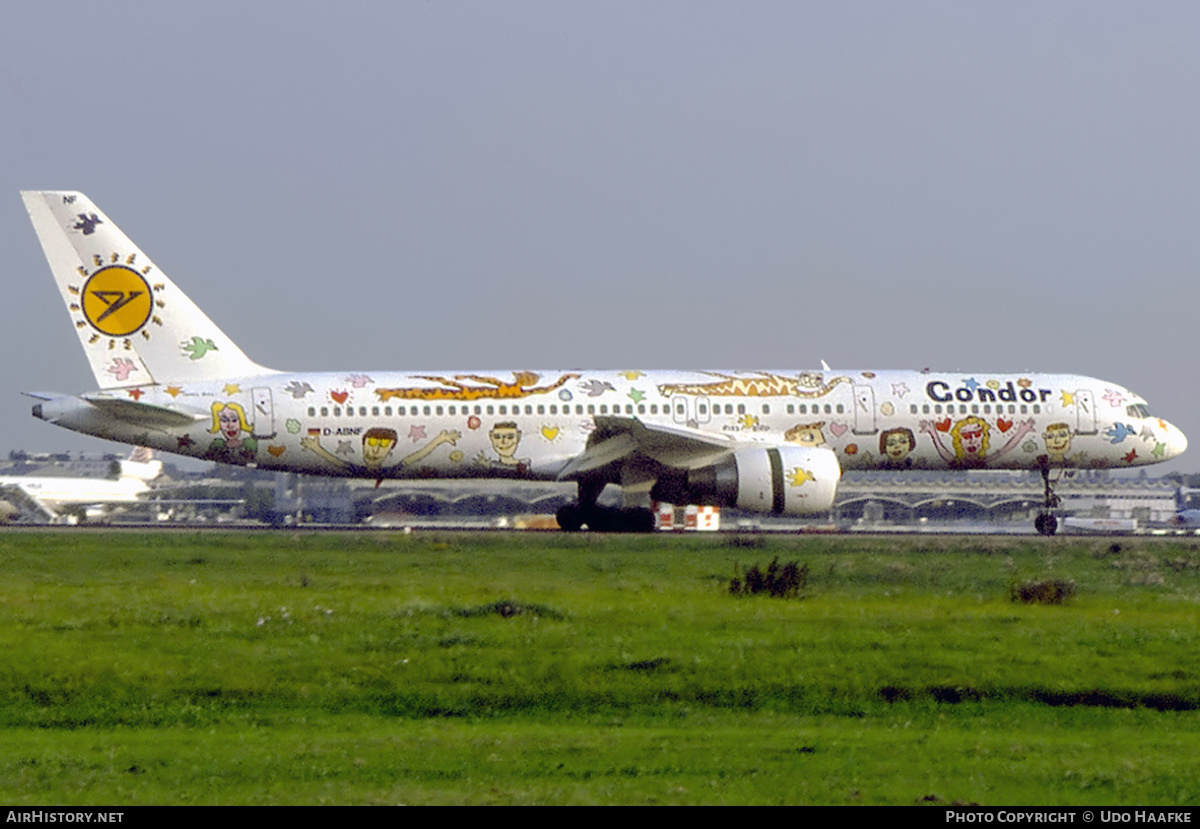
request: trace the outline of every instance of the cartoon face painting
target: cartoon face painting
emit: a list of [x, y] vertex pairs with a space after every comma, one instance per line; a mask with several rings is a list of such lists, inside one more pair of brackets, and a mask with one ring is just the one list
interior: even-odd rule
[[515, 422], [503, 422], [495, 425], [489, 432], [489, 438], [493, 449], [499, 457], [500, 463], [507, 465], [516, 465], [520, 462], [515, 457], [521, 436], [520, 432]]
[[373, 427], [364, 432], [362, 439], [362, 452], [363, 464], [367, 470], [374, 472], [379, 470], [397, 444], [398, 440], [398, 433], [394, 429], [383, 427]]
[[881, 432], [879, 443], [880, 455], [886, 465], [893, 467], [902, 467], [911, 466], [912, 461], [909, 455], [916, 447], [915, 437], [911, 429], [905, 428], [898, 428]]
[[257, 449], [257, 441], [251, 436], [251, 429], [242, 406], [234, 402], [214, 402], [211, 407], [212, 423], [209, 433], [217, 436], [209, 446], [208, 455], [220, 459], [235, 459], [250, 461], [254, 459]]
[[1042, 435], [1049, 460], [1054, 463], [1063, 463], [1071, 449], [1072, 437], [1070, 426], [1064, 422], [1058, 422], [1048, 426]]
[[798, 424], [785, 432], [785, 440], [802, 446], [813, 447], [824, 445], [826, 440], [823, 434], [824, 421], [805, 424]]
[[990, 428], [987, 423], [978, 417], [970, 416], [956, 423], [950, 430], [951, 439], [956, 459], [966, 465], [982, 465], [985, 461], [989, 443], [989, 434]]

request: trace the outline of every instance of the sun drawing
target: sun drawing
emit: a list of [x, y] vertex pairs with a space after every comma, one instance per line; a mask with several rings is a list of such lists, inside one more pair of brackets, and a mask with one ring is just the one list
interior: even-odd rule
[[76, 298], [69, 303], [69, 310], [77, 316], [75, 326], [80, 329], [91, 328], [93, 332], [87, 341], [90, 346], [107, 337], [109, 350], [114, 349], [121, 341], [126, 349], [131, 347], [130, 337], [139, 333], [146, 340], [151, 339], [151, 326], [162, 326], [163, 322], [156, 312], [166, 306], [159, 296], [165, 287], [162, 283], [151, 284], [147, 278], [153, 267], [148, 265], [139, 270], [135, 268], [137, 254], [133, 253], [122, 259], [119, 253], [112, 253], [107, 261], [99, 255], [92, 256], [95, 268], [90, 273], [80, 265], [78, 271], [83, 280], [81, 285], [68, 285], [68, 291]]

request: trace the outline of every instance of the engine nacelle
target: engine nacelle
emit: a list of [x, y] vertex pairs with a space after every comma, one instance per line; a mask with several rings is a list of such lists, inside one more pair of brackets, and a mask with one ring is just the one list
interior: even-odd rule
[[840, 466], [834, 452], [828, 449], [793, 446], [741, 449], [714, 466], [688, 472], [685, 478], [660, 478], [651, 494], [655, 499], [671, 503], [714, 504], [763, 513], [797, 516], [826, 513], [832, 508], [840, 478]]

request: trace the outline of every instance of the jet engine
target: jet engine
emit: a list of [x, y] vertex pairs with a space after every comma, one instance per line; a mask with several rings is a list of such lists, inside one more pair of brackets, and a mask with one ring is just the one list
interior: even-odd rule
[[660, 476], [650, 494], [654, 499], [670, 503], [711, 504], [764, 513], [797, 516], [826, 513], [832, 508], [840, 475], [840, 467], [834, 451], [828, 449], [793, 446], [771, 446], [739, 449], [712, 466]]

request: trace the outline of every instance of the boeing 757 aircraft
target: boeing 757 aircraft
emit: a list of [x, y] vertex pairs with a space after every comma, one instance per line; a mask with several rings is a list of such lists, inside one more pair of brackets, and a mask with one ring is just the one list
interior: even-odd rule
[[[1072, 468], [1124, 468], [1170, 460], [1186, 449], [1186, 439], [1179, 429], [1152, 414], [1142, 398], [1116, 383], [1076, 375], [980, 372], [783, 370], [689, 372], [629, 370], [283, 372], [262, 367], [250, 359], [85, 196], [76, 192], [24, 192], [23, 198], [99, 388], [79, 395], [35, 394], [34, 416], [74, 431], [198, 458], [283, 471], [372, 479], [502, 477], [577, 481], [579, 501], [560, 510], [557, 521], [564, 530], [650, 529], [649, 499], [682, 504], [713, 504], [797, 517], [831, 510], [842, 469], [1030, 469], [1042, 471], [1045, 495], [1036, 528], [1049, 535], [1057, 529], [1051, 473]], [[596, 502], [609, 483], [623, 487], [627, 509], [605, 510]]]

